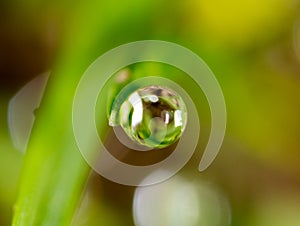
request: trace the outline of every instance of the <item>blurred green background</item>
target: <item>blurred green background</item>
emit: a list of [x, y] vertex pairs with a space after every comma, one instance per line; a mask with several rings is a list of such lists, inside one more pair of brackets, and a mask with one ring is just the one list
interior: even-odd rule
[[[90, 171], [78, 152], [71, 132], [71, 108], [74, 91], [82, 74], [95, 59], [109, 49], [128, 42], [147, 39], [165, 40], [183, 45], [199, 55], [209, 66], [217, 77], [224, 94], [228, 111], [227, 131], [221, 151], [213, 164], [205, 172], [197, 173], [197, 166], [208, 137], [210, 121], [208, 107], [203, 94], [196, 102], [201, 115], [201, 135], [197, 151], [189, 163], [180, 173], [182, 177], [200, 184], [204, 181], [211, 184], [225, 196], [229, 204], [230, 225], [277, 226], [292, 226], [300, 225], [300, 22], [300, 2], [296, 0], [257, 0], [165, 1], [131, 0], [122, 2], [114, 1], [107, 2], [101, 1], [31, 1], [1, 1], [0, 6], [0, 178], [0, 225], [10, 225], [14, 216], [14, 225], [134, 225], [133, 201], [137, 195], [135, 188], [116, 184], [108, 181]], [[48, 70], [52, 71], [28, 151], [25, 155], [14, 148], [9, 133], [7, 120], [8, 102], [19, 89], [33, 78]], [[110, 148], [114, 143], [113, 138], [108, 138], [107, 144]]]

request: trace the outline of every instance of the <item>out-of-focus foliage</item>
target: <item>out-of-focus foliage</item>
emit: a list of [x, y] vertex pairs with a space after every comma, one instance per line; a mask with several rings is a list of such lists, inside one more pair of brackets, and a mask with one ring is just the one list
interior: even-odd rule
[[[232, 225], [285, 226], [299, 225], [300, 193], [300, 139], [300, 91], [299, 30], [300, 6], [298, 0], [255, 0], [169, 1], [144, 1], [130, 0], [125, 2], [111, 1], [70, 2], [66, 1], [21, 1], [3, 2], [0, 12], [0, 75], [0, 225], [8, 225], [15, 210], [15, 225], [69, 225], [72, 220], [72, 225], [133, 225], [131, 209], [134, 189], [114, 184], [89, 173], [89, 169], [76, 148], [71, 125], [71, 108], [76, 86], [83, 72], [92, 61], [107, 50], [127, 42], [146, 39], [159, 39], [178, 43], [189, 48], [203, 58], [214, 72], [223, 90], [228, 112], [228, 127], [223, 147], [215, 162], [206, 172], [199, 174], [194, 172], [208, 137], [210, 123], [209, 110], [203, 94], [193, 86], [193, 82], [186, 79], [176, 78], [189, 92], [197, 104], [201, 123], [201, 134], [197, 154], [183, 170], [187, 177], [197, 176], [202, 180], [213, 181], [227, 196], [231, 207]], [[8, 101], [29, 79], [50, 68], [52, 73], [41, 108], [37, 113], [37, 120], [26, 156], [22, 157], [13, 147], [9, 136], [6, 116]], [[165, 67], [157, 67], [154, 63], [134, 68], [137, 77], [159, 73], [177, 73]], [[98, 129], [108, 140], [108, 147], [114, 143], [110, 138], [107, 125], [99, 125]], [[106, 118], [107, 109], [100, 113]]]
[[189, 1], [190, 11], [186, 13], [189, 17], [189, 21], [201, 35], [205, 38], [207, 43], [220, 43], [224, 45], [229, 45], [234, 48], [242, 48], [265, 44], [287, 30], [289, 23], [293, 18], [293, 14], [292, 12], [296, 10], [297, 5], [297, 1], [271, 0], [260, 1], [256, 0], [252, 1], [250, 0], [240, 1], [232, 0], [228, 1], [216, 0], [210, 1], [198, 1], [197, 3], [193, 1]]

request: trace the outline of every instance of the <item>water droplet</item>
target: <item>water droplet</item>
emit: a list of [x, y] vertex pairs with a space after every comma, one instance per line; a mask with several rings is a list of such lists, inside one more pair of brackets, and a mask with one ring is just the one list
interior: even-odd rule
[[187, 111], [183, 100], [176, 92], [168, 88], [161, 86], [156, 86], [152, 85], [147, 87], [138, 88], [127, 96], [125, 100], [123, 96], [122, 103], [118, 100], [114, 100], [119, 104], [113, 105], [110, 118], [110, 125], [115, 126], [120, 125], [128, 136], [134, 141], [142, 145], [153, 148], [161, 148], [166, 147], [175, 142], [180, 138], [185, 128], [187, 120]]

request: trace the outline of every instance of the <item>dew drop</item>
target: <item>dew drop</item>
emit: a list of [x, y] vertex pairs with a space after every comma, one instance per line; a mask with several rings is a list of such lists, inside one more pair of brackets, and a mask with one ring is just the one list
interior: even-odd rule
[[[142, 145], [153, 148], [164, 148], [176, 142], [181, 136], [185, 128], [187, 120], [187, 111], [183, 100], [176, 92], [168, 88], [161, 86], [156, 86], [152, 85], [137, 89], [129, 94], [127, 98], [121, 103], [118, 109], [112, 109], [112, 113], [110, 119], [110, 125], [113, 126], [120, 125], [128, 136], [130, 138], [135, 142]], [[120, 111], [117, 114], [116, 111]]]

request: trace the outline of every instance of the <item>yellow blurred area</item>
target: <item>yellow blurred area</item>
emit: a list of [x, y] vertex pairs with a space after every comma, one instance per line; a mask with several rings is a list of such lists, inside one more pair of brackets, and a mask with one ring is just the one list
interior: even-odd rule
[[296, 5], [294, 0], [241, 0], [230, 0], [226, 1], [222, 0], [214, 0], [208, 1], [202, 0], [200, 1], [189, 1], [190, 21], [195, 28], [199, 32], [207, 39], [214, 42], [225, 44], [229, 44], [235, 47], [244, 47], [251, 44], [257, 44], [262, 41], [266, 41], [274, 35], [279, 33], [286, 29], [288, 25], [287, 21], [292, 16], [291, 11], [293, 11]]

